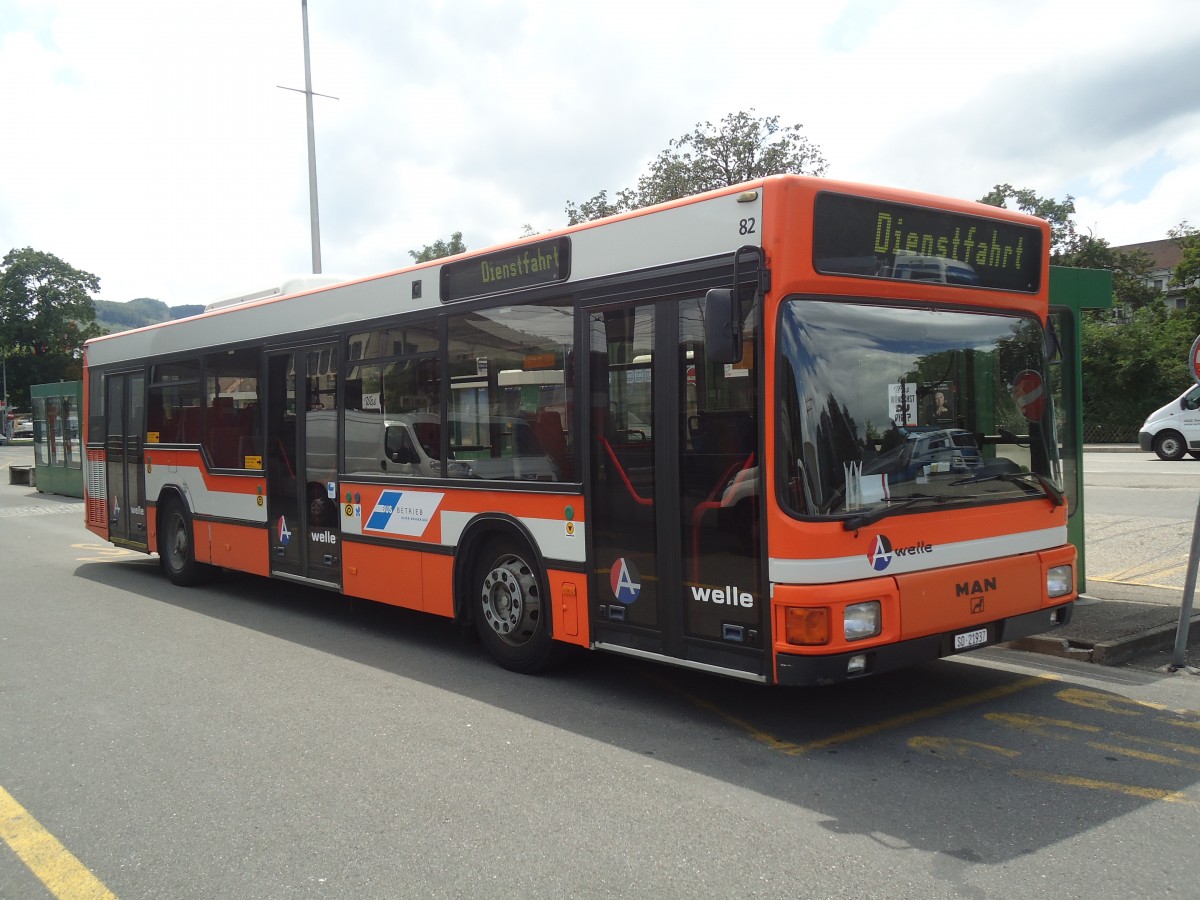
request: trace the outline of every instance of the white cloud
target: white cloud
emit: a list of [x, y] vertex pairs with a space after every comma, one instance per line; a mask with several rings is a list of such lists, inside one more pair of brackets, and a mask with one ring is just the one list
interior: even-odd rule
[[[1187, 0], [1147, 0], [1137, 6], [1045, 0], [1023, 4], [855, 0], [822, 4], [667, 2], [553, 3], [543, 0], [409, 4], [309, 0], [314, 90], [340, 99], [314, 99], [324, 270], [349, 274], [401, 267], [412, 250], [459, 229], [473, 248], [564, 223], [563, 205], [633, 184], [649, 159], [696, 123], [750, 108], [804, 125], [837, 176], [975, 198], [1002, 181], [1058, 198], [1075, 194], [1080, 225], [1117, 244], [1158, 238], [1182, 219], [1200, 220], [1200, 101], [1191, 72], [1200, 49], [1200, 20]], [[209, 0], [204, 5], [128, 0], [0, 0], [0, 167], [0, 251], [30, 245], [101, 276], [104, 300], [151, 296], [177, 305], [263, 286], [311, 265], [304, 97], [276, 86], [303, 88], [300, 4], [292, 0]]]

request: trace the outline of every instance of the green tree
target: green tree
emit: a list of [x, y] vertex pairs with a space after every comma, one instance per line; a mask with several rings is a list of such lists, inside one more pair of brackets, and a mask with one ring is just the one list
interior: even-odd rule
[[569, 224], [573, 225], [773, 174], [787, 173], [823, 175], [828, 166], [819, 148], [804, 135], [802, 125], [780, 126], [780, 116], [755, 117], [753, 109], [727, 115], [716, 125], [710, 122], [697, 123], [694, 130], [674, 140], [651, 163], [634, 188], [620, 189], [611, 200], [606, 190], [580, 203], [568, 201], [565, 208]]
[[425, 245], [421, 251], [408, 251], [413, 260], [418, 263], [426, 262], [466, 252], [467, 248], [462, 237], [462, 231], [452, 233], [449, 241], [438, 239], [433, 244]]
[[104, 332], [96, 325], [93, 294], [99, 290], [99, 277], [73, 267], [54, 255], [27, 248], [11, 250], [0, 263], [0, 350], [4, 355], [8, 372], [10, 398], [17, 406], [29, 405], [29, 384], [80, 378], [81, 374], [81, 348], [86, 340]]
[[1069, 252], [1076, 242], [1076, 227], [1073, 219], [1075, 212], [1074, 198], [1070, 194], [1062, 201], [1041, 197], [1029, 188], [1016, 189], [1009, 183], [995, 185], [990, 192], [980, 199], [982, 203], [1007, 209], [1011, 200], [1020, 211], [1047, 220], [1051, 226], [1051, 255]]
[[1169, 237], [1175, 240], [1181, 251], [1181, 259], [1173, 271], [1171, 282], [1173, 286], [1186, 288], [1188, 292], [1188, 306], [1200, 301], [1200, 288], [1197, 283], [1200, 278], [1200, 230], [1192, 226], [1185, 220], [1168, 232]]

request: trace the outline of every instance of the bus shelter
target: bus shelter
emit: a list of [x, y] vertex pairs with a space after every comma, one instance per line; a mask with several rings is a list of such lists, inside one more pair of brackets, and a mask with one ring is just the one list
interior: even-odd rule
[[1082, 373], [1082, 318], [1084, 309], [1110, 309], [1113, 301], [1112, 276], [1111, 271], [1050, 266], [1050, 315], [1057, 340], [1050, 349], [1052, 389], [1059, 413], [1058, 430], [1063, 470], [1064, 490], [1069, 504], [1068, 537], [1077, 550], [1077, 588], [1082, 593], [1086, 585], [1086, 563], [1084, 533]]
[[82, 405], [82, 381], [74, 381], [30, 386], [33, 411], [33, 431], [36, 486], [40, 492], [83, 498], [82, 455], [80, 424]]

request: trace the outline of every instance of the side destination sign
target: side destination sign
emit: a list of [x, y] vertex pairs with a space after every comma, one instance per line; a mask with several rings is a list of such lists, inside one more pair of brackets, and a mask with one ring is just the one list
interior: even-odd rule
[[570, 238], [563, 237], [551, 240], [524, 244], [462, 261], [445, 264], [441, 270], [440, 296], [443, 303], [563, 281], [570, 277]]
[[822, 274], [860, 276], [1035, 293], [1040, 287], [1042, 252], [1042, 231], [1035, 226], [864, 197], [822, 192], [816, 197], [813, 227], [813, 267]]

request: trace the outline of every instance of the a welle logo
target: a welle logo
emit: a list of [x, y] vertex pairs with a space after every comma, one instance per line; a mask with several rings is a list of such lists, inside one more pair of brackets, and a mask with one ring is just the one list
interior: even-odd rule
[[754, 600], [752, 593], [743, 591], [735, 585], [729, 585], [719, 588], [692, 586], [691, 590], [694, 600], [704, 603], [711, 603], [715, 605], [726, 605], [744, 608], [753, 608]]
[[933, 545], [921, 541], [908, 546], [894, 548], [891, 542], [885, 535], [881, 534], [876, 537], [874, 546], [867, 554], [867, 558], [872, 568], [876, 571], [882, 571], [888, 568], [895, 557], [904, 557], [933, 552]]

